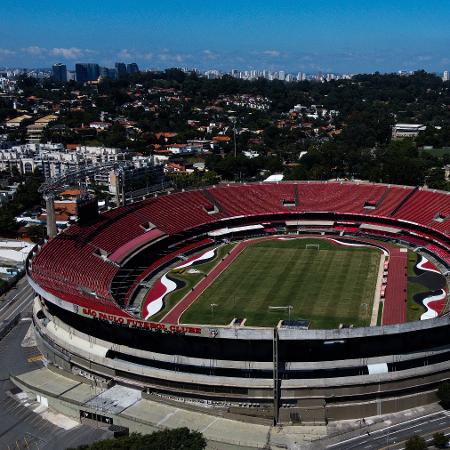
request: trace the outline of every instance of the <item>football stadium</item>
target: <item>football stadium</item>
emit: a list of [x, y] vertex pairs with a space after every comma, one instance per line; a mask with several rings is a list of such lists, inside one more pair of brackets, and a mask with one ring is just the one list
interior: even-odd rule
[[36, 248], [27, 260], [27, 276], [36, 294], [33, 317], [39, 348], [51, 365], [63, 373], [74, 374], [108, 386], [117, 384], [137, 388], [148, 398], [234, 418], [284, 424], [325, 424], [330, 421], [368, 417], [402, 410], [435, 402], [438, 383], [450, 378], [450, 317], [448, 313], [448, 277], [450, 266], [450, 194], [425, 188], [345, 181], [303, 182], [224, 184], [188, 191], [159, 193], [141, 201], [122, 206], [72, 226]]

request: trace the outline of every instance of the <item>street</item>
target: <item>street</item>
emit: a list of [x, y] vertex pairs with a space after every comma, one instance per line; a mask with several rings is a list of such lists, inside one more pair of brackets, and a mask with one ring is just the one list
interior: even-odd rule
[[447, 435], [450, 434], [450, 413], [446, 411], [440, 411], [417, 418], [376, 430], [367, 432], [363, 435], [347, 439], [335, 444], [328, 445], [326, 449], [339, 450], [364, 449], [368, 450], [383, 449], [403, 449], [407, 439], [414, 435], [418, 435], [424, 437], [429, 444], [433, 441], [433, 433], [440, 432]]
[[[17, 394], [18, 390], [9, 379], [11, 374], [16, 375], [42, 367], [43, 363], [41, 354], [35, 345], [23, 346], [22, 343], [32, 323], [30, 318], [22, 318], [18, 323], [0, 342], [0, 449], [38, 449], [59, 450], [70, 447], [76, 447], [82, 444], [86, 444], [109, 436], [108, 431], [83, 425], [79, 425], [67, 430], [56, 425], [46, 420], [40, 415], [34, 412], [30, 406], [36, 407], [40, 405], [25, 398], [20, 402], [10, 394]], [[9, 320], [19, 313], [29, 311], [34, 295], [25, 278], [17, 284], [18, 288], [11, 291], [2, 299], [0, 314], [0, 321]]]
[[32, 289], [28, 283], [25, 276], [17, 282], [16, 287], [12, 289], [2, 296], [0, 303], [0, 322], [10, 320], [18, 314], [26, 310], [31, 304], [34, 294]]

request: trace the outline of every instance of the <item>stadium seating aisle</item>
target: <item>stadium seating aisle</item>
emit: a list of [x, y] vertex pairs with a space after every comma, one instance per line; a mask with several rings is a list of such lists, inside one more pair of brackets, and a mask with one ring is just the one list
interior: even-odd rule
[[387, 193], [378, 206], [373, 210], [368, 212], [368, 214], [383, 216], [388, 216], [412, 190], [413, 188], [409, 187], [393, 186], [389, 186], [387, 192]]
[[239, 185], [221, 186], [213, 188], [210, 191], [229, 217], [236, 216], [270, 213], [270, 214], [287, 212], [287, 208], [283, 206], [283, 201], [294, 202], [294, 184], [286, 183], [275, 184], [270, 183], [251, 185]]
[[367, 202], [373, 205], [384, 204], [386, 200], [387, 190], [391, 190], [383, 185], [365, 183], [333, 182], [322, 183], [318, 182], [298, 182], [299, 204], [297, 210], [304, 211], [326, 211], [356, 213], [371, 213], [372, 210], [365, 210], [364, 207]]
[[442, 231], [448, 230], [450, 221], [446, 220], [440, 223], [434, 220], [439, 214], [443, 219], [450, 218], [450, 194], [425, 190], [418, 190], [395, 215], [396, 218], [400, 219], [413, 221], [424, 225], [431, 226]]

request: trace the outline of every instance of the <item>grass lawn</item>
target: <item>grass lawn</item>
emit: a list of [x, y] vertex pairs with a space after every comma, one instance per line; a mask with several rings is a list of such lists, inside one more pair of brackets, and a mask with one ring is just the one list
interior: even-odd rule
[[421, 153], [427, 153], [436, 157], [442, 158], [444, 155], [450, 155], [450, 148], [436, 148], [434, 149], [430, 149], [420, 150]]
[[[287, 311], [270, 311], [268, 306], [279, 306], [292, 305], [291, 319], [310, 319], [312, 328], [335, 328], [341, 323], [369, 326], [381, 252], [374, 249], [337, 246], [325, 241], [316, 239], [294, 239], [292, 240], [274, 240], [257, 243], [246, 248], [238, 257], [193, 304], [183, 315], [181, 321], [184, 323], [229, 324], [234, 317], [247, 318], [246, 324], [250, 326], [275, 326], [280, 319], [288, 319]], [[320, 250], [306, 249], [306, 244], [320, 244]], [[210, 303], [217, 304], [212, 315]]]

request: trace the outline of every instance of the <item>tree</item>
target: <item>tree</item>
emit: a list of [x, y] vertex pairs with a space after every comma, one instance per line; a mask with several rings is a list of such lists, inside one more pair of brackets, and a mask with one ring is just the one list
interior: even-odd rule
[[30, 238], [33, 243], [38, 243], [42, 241], [46, 236], [46, 227], [42, 225], [31, 225], [26, 228], [29, 239]]
[[192, 431], [185, 427], [176, 429], [159, 431], [145, 435], [134, 433], [127, 437], [99, 441], [90, 445], [79, 446], [77, 450], [170, 450], [203, 450], [206, 446], [206, 440], [200, 432]]
[[446, 381], [444, 381], [439, 385], [437, 393], [437, 396], [444, 407], [446, 408], [450, 406], [450, 382]]
[[438, 448], [446, 448], [447, 445], [449, 440], [448, 439], [443, 433], [438, 433], [440, 432], [433, 434], [433, 445]]
[[9, 206], [0, 208], [0, 235], [5, 236], [9, 236], [13, 235], [19, 226], [15, 219], [14, 213]]
[[426, 450], [427, 448], [427, 444], [425, 440], [421, 437], [419, 436], [413, 436], [406, 441], [405, 446], [405, 450]]

